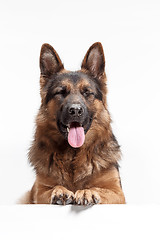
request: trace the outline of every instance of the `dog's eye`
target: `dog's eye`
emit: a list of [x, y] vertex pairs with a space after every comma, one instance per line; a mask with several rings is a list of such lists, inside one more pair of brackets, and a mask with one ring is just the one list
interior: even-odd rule
[[65, 88], [57, 91], [56, 91], [54, 95], [61, 95], [65, 97], [67, 94], [67, 90]]
[[82, 94], [84, 97], [88, 97], [92, 95], [94, 95], [94, 93], [87, 89], [85, 89], [82, 93]]

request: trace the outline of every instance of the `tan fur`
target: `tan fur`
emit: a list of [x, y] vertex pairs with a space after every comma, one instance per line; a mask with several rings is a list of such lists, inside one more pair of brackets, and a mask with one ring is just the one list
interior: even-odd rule
[[17, 202], [17, 204], [31, 204], [32, 202], [30, 198], [31, 198], [31, 191], [29, 191], [23, 195]]

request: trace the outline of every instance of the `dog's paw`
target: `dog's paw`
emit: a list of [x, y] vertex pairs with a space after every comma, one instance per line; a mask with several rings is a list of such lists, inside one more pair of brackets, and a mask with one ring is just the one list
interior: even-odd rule
[[55, 186], [51, 196], [51, 204], [55, 204], [62, 205], [72, 204], [74, 199], [74, 193], [66, 189], [65, 187], [61, 186]]
[[83, 189], [85, 190], [80, 190], [76, 191], [75, 195], [74, 204], [83, 205], [91, 205], [100, 203], [100, 198], [99, 194], [95, 191], [91, 189]]

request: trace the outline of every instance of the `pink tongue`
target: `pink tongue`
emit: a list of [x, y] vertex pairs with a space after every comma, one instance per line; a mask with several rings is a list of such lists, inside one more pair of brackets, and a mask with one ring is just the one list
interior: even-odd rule
[[82, 146], [84, 142], [85, 138], [84, 129], [83, 127], [75, 126], [72, 127], [71, 126], [68, 134], [68, 141], [71, 146], [75, 148], [78, 148]]

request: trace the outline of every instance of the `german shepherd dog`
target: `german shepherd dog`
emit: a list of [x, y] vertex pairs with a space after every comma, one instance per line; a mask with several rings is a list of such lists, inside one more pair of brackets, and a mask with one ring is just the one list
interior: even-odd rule
[[105, 204], [121, 204], [125, 203], [125, 198], [121, 186], [118, 162], [121, 156], [120, 148], [111, 128], [111, 119], [107, 108], [106, 97], [107, 93], [105, 67], [105, 61], [103, 49], [101, 43], [97, 42], [92, 45], [87, 52], [84, 58], [81, 66], [81, 70], [73, 72], [65, 70], [60, 58], [54, 48], [48, 44], [43, 44], [41, 49], [40, 60], [40, 68], [41, 72], [40, 79], [40, 83], [41, 105], [36, 120], [36, 127], [34, 139], [29, 152], [29, 160], [35, 171], [36, 175], [36, 180], [30, 192], [28, 192], [21, 203], [36, 204], [57, 204], [62, 205], [71, 204], [82, 205]]

